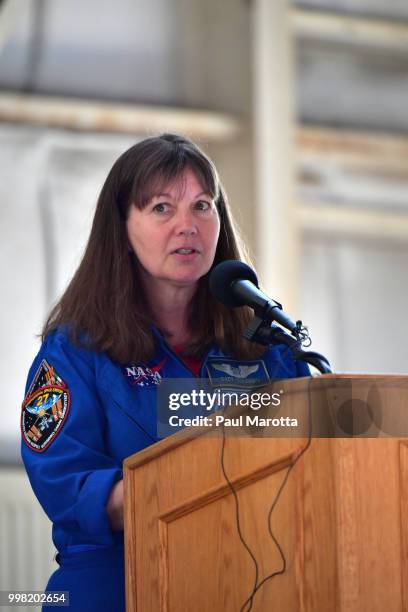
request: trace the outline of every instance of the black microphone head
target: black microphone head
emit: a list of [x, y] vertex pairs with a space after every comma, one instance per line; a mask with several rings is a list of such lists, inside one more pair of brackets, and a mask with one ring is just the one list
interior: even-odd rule
[[229, 307], [236, 307], [243, 305], [234, 295], [231, 286], [234, 281], [241, 280], [248, 280], [258, 288], [258, 280], [255, 271], [246, 264], [237, 260], [226, 260], [217, 265], [211, 272], [209, 278], [209, 287], [212, 294], [218, 301]]

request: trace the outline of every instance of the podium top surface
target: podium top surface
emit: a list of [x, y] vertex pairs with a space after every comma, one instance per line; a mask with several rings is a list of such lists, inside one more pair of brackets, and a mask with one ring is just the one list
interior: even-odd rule
[[[279, 390], [285, 393], [285, 396], [315, 393], [319, 393], [333, 389], [337, 390], [350, 388], [350, 385], [363, 388], [375, 385], [378, 390], [391, 388], [396, 385], [399, 389], [401, 385], [408, 390], [408, 376], [384, 374], [363, 374], [338, 373], [317, 376], [278, 380], [264, 387], [263, 391], [269, 390], [274, 391]], [[165, 454], [197, 437], [208, 433], [208, 427], [187, 427], [161, 440], [125, 459], [124, 468], [134, 468], [144, 464], [161, 455]]]

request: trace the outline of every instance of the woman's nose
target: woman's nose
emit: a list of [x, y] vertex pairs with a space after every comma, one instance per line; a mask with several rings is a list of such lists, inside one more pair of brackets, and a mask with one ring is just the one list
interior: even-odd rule
[[184, 211], [179, 213], [176, 217], [176, 230], [177, 234], [186, 235], [192, 235], [197, 233], [196, 221], [193, 214], [189, 211]]

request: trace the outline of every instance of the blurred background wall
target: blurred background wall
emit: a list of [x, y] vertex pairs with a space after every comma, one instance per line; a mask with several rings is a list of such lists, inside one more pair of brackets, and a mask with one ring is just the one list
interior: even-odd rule
[[28, 368], [39, 346], [37, 335], [51, 304], [57, 299], [77, 265], [87, 237], [99, 189], [116, 156], [136, 141], [159, 131], [179, 131], [197, 140], [215, 161], [265, 289], [293, 315], [309, 326], [314, 348], [329, 356], [336, 371], [406, 373], [406, 267], [408, 260], [408, 6], [405, 0], [154, 0], [3, 0], [0, 4], [0, 45], [1, 267], [2, 291], [1, 344], [3, 411], [0, 427], [0, 482], [4, 502], [0, 508], [0, 588], [43, 588], [53, 562], [48, 525], [33, 501], [20, 467], [18, 434], [20, 409]]

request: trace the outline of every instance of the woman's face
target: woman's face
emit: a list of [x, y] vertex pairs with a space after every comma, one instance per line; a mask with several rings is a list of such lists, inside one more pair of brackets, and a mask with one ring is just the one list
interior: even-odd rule
[[144, 209], [140, 210], [135, 206], [131, 206], [127, 222], [127, 233], [129, 241], [149, 281], [159, 286], [163, 284], [177, 286], [194, 285], [211, 267], [214, 259], [220, 228], [219, 215], [213, 200], [206, 192], [192, 169], [186, 169], [180, 179], [168, 185], [163, 189], [164, 193], [155, 194]]

